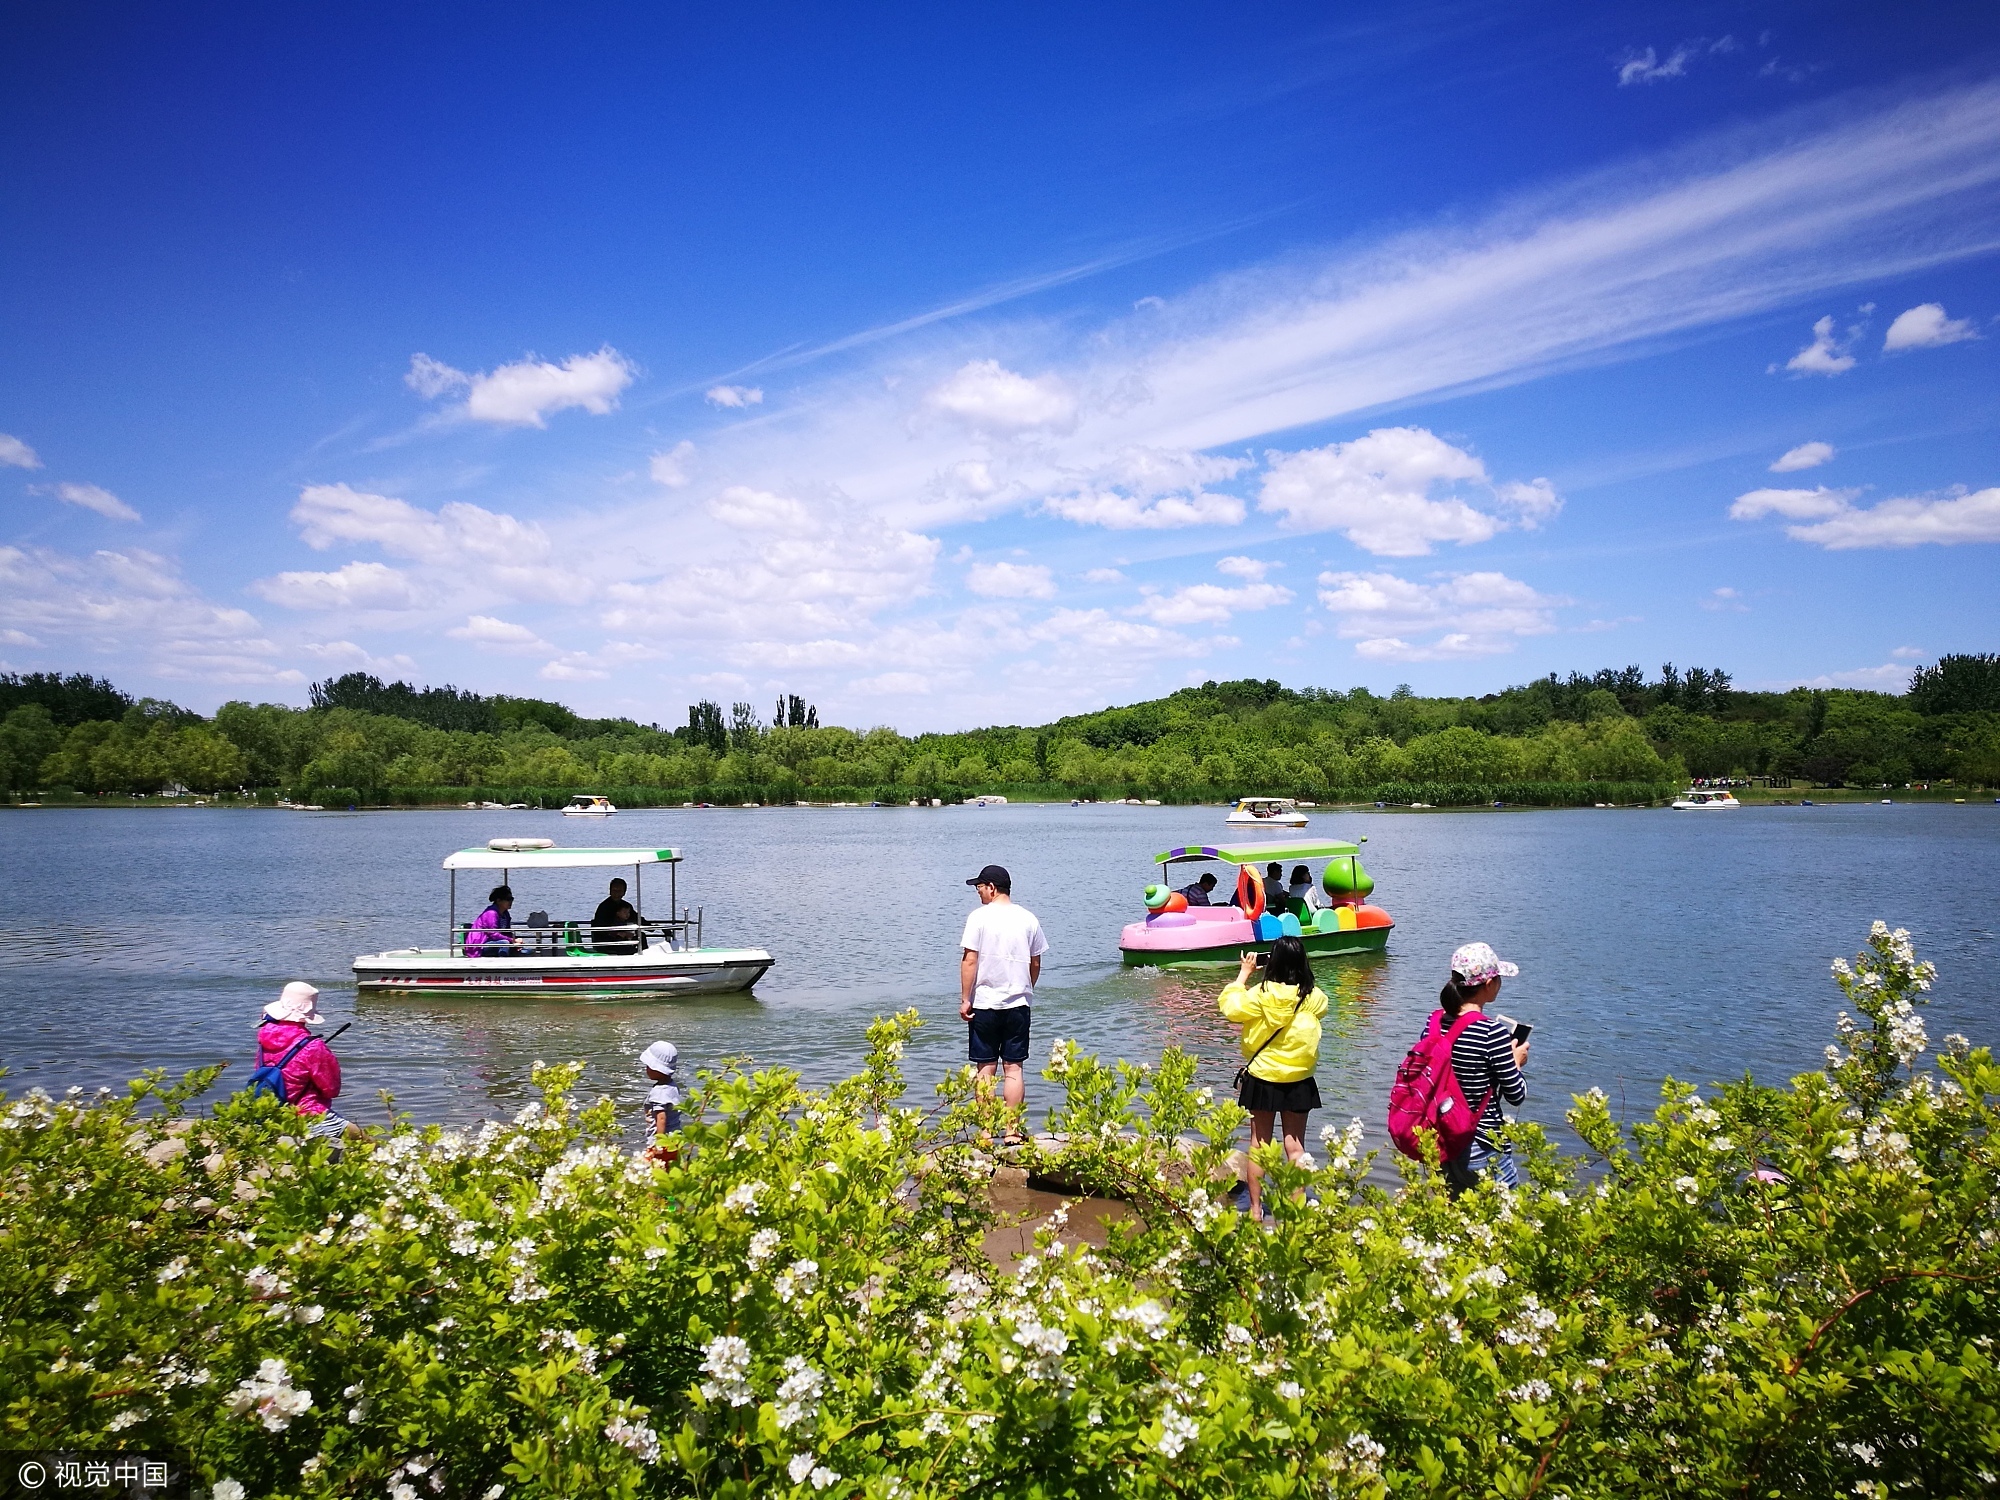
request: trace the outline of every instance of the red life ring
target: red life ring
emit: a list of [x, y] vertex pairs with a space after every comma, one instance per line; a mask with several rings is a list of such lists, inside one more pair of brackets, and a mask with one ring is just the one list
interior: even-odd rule
[[1235, 903], [1247, 919], [1254, 920], [1264, 913], [1266, 904], [1262, 876], [1250, 865], [1246, 864], [1239, 867]]

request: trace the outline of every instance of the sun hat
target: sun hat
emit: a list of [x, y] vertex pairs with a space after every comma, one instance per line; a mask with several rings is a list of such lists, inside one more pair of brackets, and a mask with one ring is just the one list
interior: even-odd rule
[[323, 1022], [324, 1018], [317, 1010], [316, 1002], [319, 992], [315, 987], [302, 981], [293, 981], [286, 985], [277, 1000], [267, 1005], [264, 1013], [268, 1019], [311, 1025]]
[[1473, 942], [1461, 946], [1452, 954], [1450, 967], [1453, 974], [1471, 985], [1482, 985], [1496, 977], [1516, 977], [1520, 971], [1516, 964], [1500, 959], [1491, 946], [1483, 942]]
[[677, 1063], [677, 1048], [670, 1042], [656, 1041], [645, 1049], [640, 1058], [643, 1067], [672, 1077]]

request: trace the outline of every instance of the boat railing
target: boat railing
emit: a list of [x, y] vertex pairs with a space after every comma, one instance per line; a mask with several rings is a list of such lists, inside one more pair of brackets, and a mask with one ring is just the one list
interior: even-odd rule
[[[552, 957], [631, 954], [655, 948], [678, 952], [701, 948], [704, 908], [695, 908], [668, 919], [646, 919], [634, 924], [600, 924], [585, 918], [521, 923], [506, 929], [479, 929], [475, 923], [459, 923], [452, 931], [448, 953], [461, 957]], [[501, 934], [487, 938], [468, 953], [467, 938], [476, 931]]]

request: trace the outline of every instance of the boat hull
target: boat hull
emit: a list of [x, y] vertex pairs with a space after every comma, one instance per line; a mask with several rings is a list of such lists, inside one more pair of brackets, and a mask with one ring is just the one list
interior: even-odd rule
[[1297, 813], [1262, 817], [1232, 813], [1224, 819], [1226, 826], [1242, 829], [1247, 828], [1295, 828], [1307, 826], [1309, 820], [1306, 815]]
[[[1205, 947], [1176, 950], [1125, 947], [1121, 944], [1124, 966], [1179, 967], [1236, 965], [1243, 954], [1269, 951], [1270, 941], [1227, 942]], [[1393, 924], [1387, 926], [1328, 932], [1303, 933], [1301, 940], [1309, 956], [1324, 957], [1383, 951]]]
[[550, 998], [654, 997], [750, 990], [775, 961], [764, 949], [700, 949], [684, 950], [655, 949], [632, 955], [525, 956], [514, 958], [464, 958], [442, 949], [407, 949], [357, 957], [352, 964], [359, 993], [412, 994]]

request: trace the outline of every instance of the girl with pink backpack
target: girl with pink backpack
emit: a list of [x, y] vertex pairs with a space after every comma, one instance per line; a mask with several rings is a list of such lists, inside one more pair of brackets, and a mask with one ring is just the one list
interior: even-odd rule
[[1403, 1153], [1421, 1161], [1432, 1141], [1454, 1197], [1476, 1184], [1482, 1174], [1490, 1175], [1505, 1188], [1517, 1187], [1520, 1180], [1510, 1145], [1501, 1146], [1502, 1103], [1518, 1106], [1526, 1099], [1522, 1071], [1529, 1052], [1528, 1029], [1485, 1012], [1498, 997], [1503, 978], [1517, 976], [1519, 966], [1500, 959], [1487, 943], [1462, 945], [1451, 957], [1451, 978], [1440, 993], [1440, 1009], [1431, 1015], [1424, 1033], [1400, 1066], [1390, 1093], [1388, 1127], [1393, 1142]]

